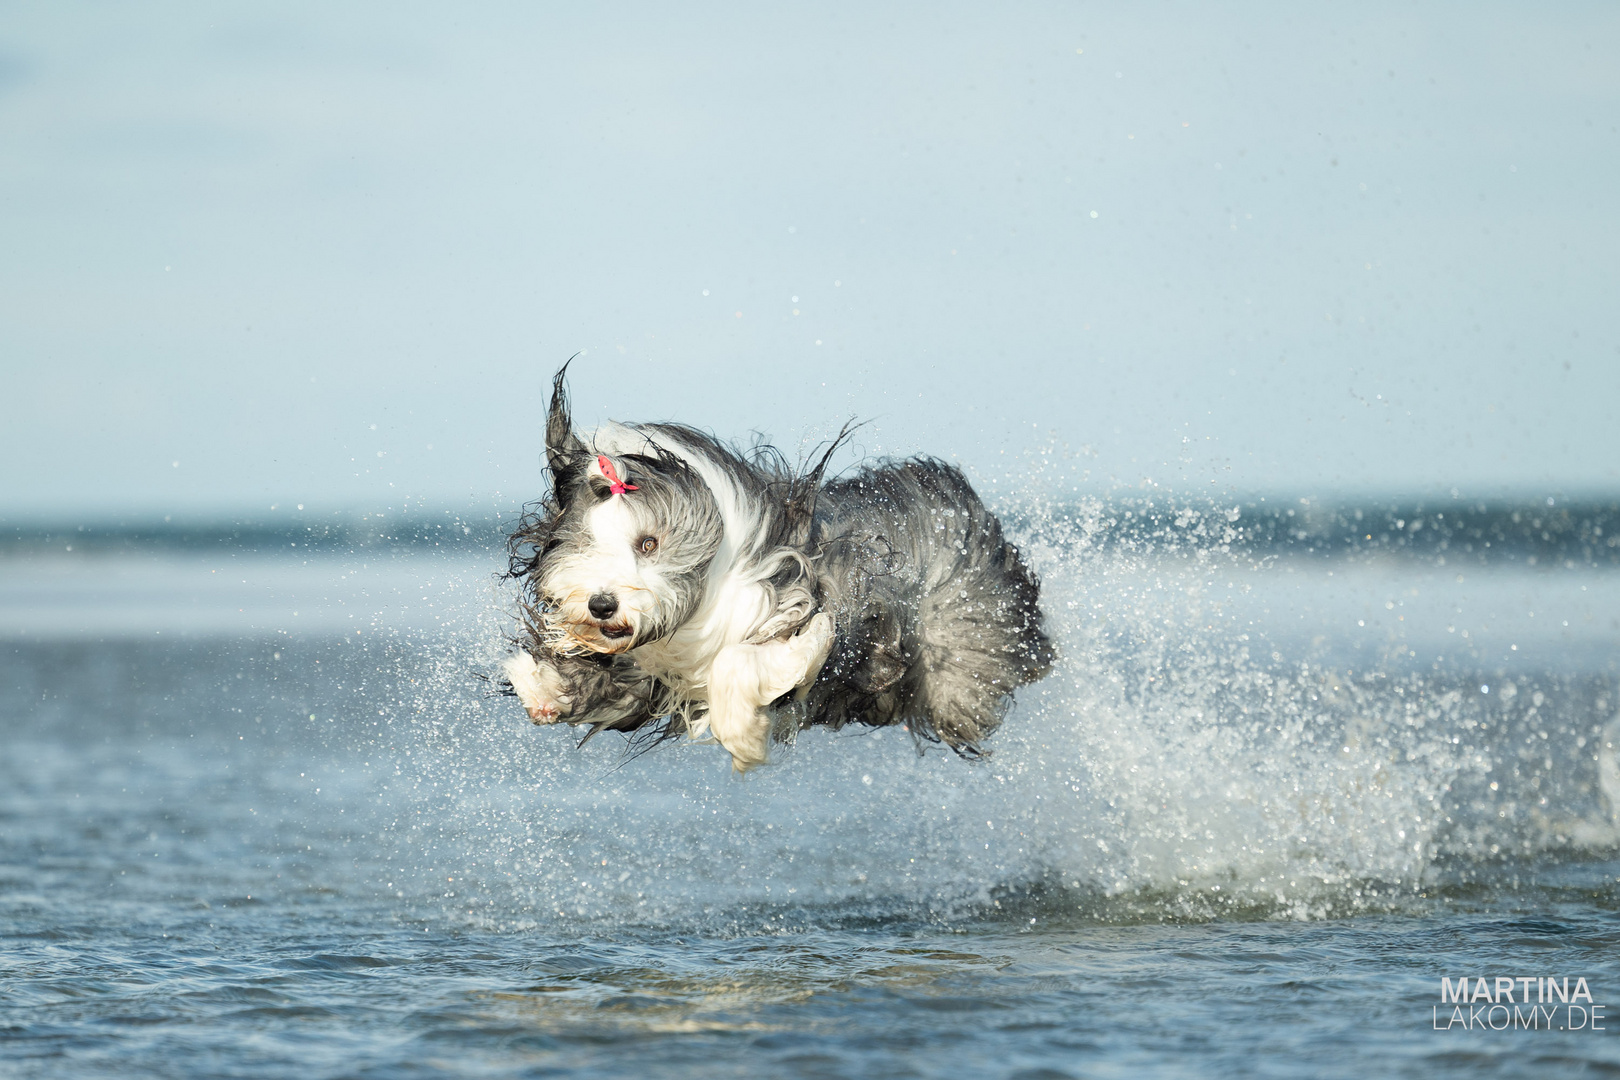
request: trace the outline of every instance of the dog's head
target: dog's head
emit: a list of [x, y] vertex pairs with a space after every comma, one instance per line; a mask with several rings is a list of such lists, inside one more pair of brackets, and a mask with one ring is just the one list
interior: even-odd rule
[[562, 373], [557, 373], [547, 428], [547, 452], [553, 486], [546, 531], [529, 570], [531, 589], [544, 612], [546, 627], [559, 647], [613, 654], [668, 636], [690, 616], [701, 601], [710, 564], [720, 548], [723, 532], [719, 508], [707, 484], [678, 457], [649, 440], [631, 452], [600, 453], [572, 431]]

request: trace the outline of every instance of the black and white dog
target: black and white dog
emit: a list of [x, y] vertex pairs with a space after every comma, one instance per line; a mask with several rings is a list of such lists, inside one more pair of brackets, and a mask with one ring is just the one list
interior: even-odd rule
[[842, 435], [807, 473], [795, 474], [769, 447], [745, 455], [694, 429], [677, 424], [608, 425], [583, 439], [573, 431], [564, 384], [565, 366], [554, 378], [546, 438], [552, 492], [510, 537], [511, 574], [521, 582], [519, 652], [505, 663], [506, 680], [535, 723], [566, 723], [659, 736], [710, 736], [728, 751], [738, 772], [767, 762], [769, 744], [811, 725], [907, 725], [913, 734], [973, 758], [1004, 716], [1015, 688], [1045, 676], [1054, 658], [1038, 605], [1039, 584], [958, 469], [930, 458], [880, 463], [824, 485], [824, 470]]

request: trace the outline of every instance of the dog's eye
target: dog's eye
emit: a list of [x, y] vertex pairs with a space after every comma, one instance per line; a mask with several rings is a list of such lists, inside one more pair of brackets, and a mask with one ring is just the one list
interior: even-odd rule
[[657, 550], [658, 544], [658, 540], [654, 537], [649, 535], [644, 537], [638, 542], [637, 548], [641, 554], [651, 554]]

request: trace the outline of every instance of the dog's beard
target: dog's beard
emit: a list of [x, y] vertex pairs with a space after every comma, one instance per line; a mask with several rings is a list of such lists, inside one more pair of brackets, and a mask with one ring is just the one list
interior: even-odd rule
[[654, 621], [635, 610], [622, 609], [612, 618], [604, 620], [594, 618], [583, 611], [583, 606], [553, 602], [546, 604], [543, 629], [546, 643], [554, 652], [566, 655], [589, 653], [612, 655], [627, 652], [649, 639], [647, 633]]
[[641, 642], [642, 637], [633, 621], [625, 619], [600, 621], [595, 619], [569, 620], [548, 617], [544, 628], [546, 644], [555, 652], [566, 655], [576, 655], [588, 652], [610, 655], [627, 652]]

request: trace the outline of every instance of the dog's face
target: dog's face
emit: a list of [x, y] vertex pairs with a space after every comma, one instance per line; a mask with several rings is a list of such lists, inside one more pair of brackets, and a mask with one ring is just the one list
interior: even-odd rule
[[551, 448], [555, 500], [561, 513], [535, 570], [537, 592], [545, 604], [548, 628], [558, 633], [562, 647], [617, 654], [669, 635], [689, 617], [701, 601], [709, 566], [721, 545], [722, 527], [718, 507], [707, 485], [678, 459], [650, 448], [647, 454], [596, 455], [569, 433], [570, 444]]

